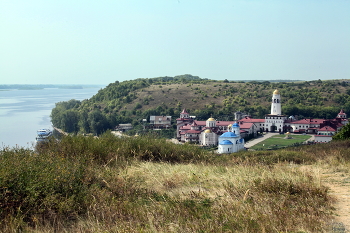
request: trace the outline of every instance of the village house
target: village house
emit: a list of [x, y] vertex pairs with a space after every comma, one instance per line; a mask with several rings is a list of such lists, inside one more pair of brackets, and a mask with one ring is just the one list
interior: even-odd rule
[[151, 128], [156, 129], [167, 129], [171, 127], [171, 116], [150, 116], [150, 123], [149, 123]]
[[332, 135], [333, 137], [336, 132], [337, 131], [333, 128], [329, 126], [325, 126], [321, 128], [319, 128], [317, 134], [313, 137], [315, 137], [315, 142], [319, 143], [326, 142], [330, 142], [332, 139]]
[[120, 124], [117, 126], [115, 128], [116, 131], [120, 131], [124, 132], [132, 129], [133, 127], [131, 123], [128, 123], [124, 124]]

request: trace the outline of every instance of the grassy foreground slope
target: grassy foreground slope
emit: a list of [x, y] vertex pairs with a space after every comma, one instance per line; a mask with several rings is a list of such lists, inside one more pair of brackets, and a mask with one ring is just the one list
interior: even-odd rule
[[37, 152], [18, 148], [3, 148], [0, 153], [0, 231], [5, 232], [25, 231], [48, 232], [64, 231], [71, 232], [245, 232], [321, 232], [329, 229], [331, 220], [333, 199], [329, 194], [328, 188], [321, 183], [318, 174], [309, 169], [302, 169], [306, 166], [316, 167], [327, 166], [331, 169], [339, 169], [340, 164], [344, 171], [349, 172], [350, 148], [350, 141], [340, 141], [322, 145], [305, 146], [273, 151], [242, 152], [232, 155], [217, 155], [209, 153], [191, 145], [175, 145], [164, 140], [147, 137], [125, 138], [117, 138], [107, 132], [99, 138], [76, 136], [66, 136], [59, 142], [54, 140], [40, 147]]

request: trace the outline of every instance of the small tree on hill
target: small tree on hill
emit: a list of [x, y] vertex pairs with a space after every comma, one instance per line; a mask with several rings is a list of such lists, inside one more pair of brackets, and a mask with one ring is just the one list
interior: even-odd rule
[[350, 125], [349, 123], [347, 124], [343, 127], [342, 128], [342, 129], [331, 138], [334, 140], [342, 140], [349, 139], [350, 137]]

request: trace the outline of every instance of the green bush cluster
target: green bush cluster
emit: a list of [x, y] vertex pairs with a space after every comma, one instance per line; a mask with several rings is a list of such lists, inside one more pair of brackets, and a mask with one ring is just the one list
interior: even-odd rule
[[86, 201], [87, 188], [83, 181], [85, 174], [85, 164], [73, 162], [58, 154], [48, 153], [37, 154], [32, 151], [23, 149], [16, 149], [10, 150], [6, 148], [1, 151], [0, 162], [0, 218], [5, 219], [9, 216], [16, 216], [25, 221], [25, 222], [34, 223], [36, 218], [54, 220], [59, 216], [67, 218], [75, 218], [86, 210]]
[[[108, 132], [99, 137], [67, 136], [58, 141], [53, 138], [47, 143], [38, 144], [35, 152], [28, 149], [8, 148], [3, 148], [0, 154], [0, 219], [6, 219], [10, 216], [15, 216], [27, 223], [34, 224], [39, 219], [53, 222], [59, 219], [75, 219], [80, 215], [86, 213], [94, 191], [98, 187], [105, 186], [104, 182], [93, 171], [96, 167], [115, 166], [123, 168], [135, 161], [187, 162], [204, 160], [207, 155], [200, 149], [190, 145], [176, 145], [168, 142], [164, 139], [157, 139], [150, 137], [126, 137], [118, 138]], [[125, 181], [115, 187], [112, 192], [127, 195], [140, 194], [142, 190], [138, 190], [132, 182], [128, 182], [128, 188], [120, 188], [127, 182]]]

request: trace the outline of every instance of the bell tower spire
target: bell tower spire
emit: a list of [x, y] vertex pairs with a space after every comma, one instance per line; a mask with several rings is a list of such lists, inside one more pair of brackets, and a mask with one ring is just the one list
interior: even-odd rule
[[281, 115], [281, 97], [278, 90], [276, 89], [273, 93], [272, 97], [271, 110], [271, 115]]

